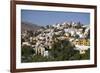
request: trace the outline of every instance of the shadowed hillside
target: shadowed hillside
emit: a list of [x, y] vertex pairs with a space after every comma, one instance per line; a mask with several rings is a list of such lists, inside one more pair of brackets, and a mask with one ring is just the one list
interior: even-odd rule
[[38, 25], [27, 22], [21, 22], [21, 30], [22, 34], [25, 30], [32, 31], [33, 31], [33, 32], [41, 28], [41, 26], [38, 26]]

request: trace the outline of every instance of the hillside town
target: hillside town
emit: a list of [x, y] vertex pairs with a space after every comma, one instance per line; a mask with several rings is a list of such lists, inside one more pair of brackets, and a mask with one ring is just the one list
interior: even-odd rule
[[74, 46], [74, 50], [80, 51], [78, 52], [81, 54], [85, 54], [88, 49], [90, 49], [90, 29], [89, 25], [85, 25], [80, 23], [81, 22], [65, 22], [61, 23], [56, 23], [58, 24], [44, 26], [39, 29], [35, 31], [31, 31], [25, 30], [21, 35], [21, 47], [26, 46], [24, 45], [29, 46], [31, 46], [35, 52], [33, 55], [40, 55], [44, 57], [46, 57], [50, 56], [49, 50], [52, 49], [52, 45], [59, 40], [67, 40]]

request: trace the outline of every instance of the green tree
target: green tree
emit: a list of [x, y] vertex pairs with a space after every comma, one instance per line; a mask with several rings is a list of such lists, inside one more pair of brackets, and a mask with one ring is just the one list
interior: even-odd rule
[[30, 62], [32, 59], [32, 57], [35, 52], [32, 47], [28, 46], [23, 46], [21, 50], [21, 56], [22, 62]]
[[81, 54], [81, 59], [83, 60], [90, 59], [90, 49], [86, 50], [85, 54]]
[[58, 61], [59, 59], [59, 61], [62, 60], [70, 60], [71, 57], [74, 56], [75, 52], [76, 54], [76, 50], [74, 50], [74, 46], [67, 40], [59, 40], [59, 41], [55, 43], [52, 45], [51, 54], [54, 59]]
[[86, 50], [85, 54], [80, 54], [78, 50], [77, 53], [73, 55], [70, 59], [73, 60], [85, 60], [90, 59], [90, 49]]

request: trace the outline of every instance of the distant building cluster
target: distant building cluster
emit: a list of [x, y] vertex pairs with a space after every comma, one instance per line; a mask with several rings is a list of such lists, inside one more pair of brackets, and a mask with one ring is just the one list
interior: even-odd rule
[[62, 40], [68, 40], [76, 47], [73, 49], [78, 50], [79, 50], [80, 54], [84, 54], [86, 50], [88, 50], [90, 47], [90, 29], [89, 25], [83, 25], [79, 22], [75, 23], [76, 22], [65, 22], [63, 23], [51, 25], [48, 25], [34, 32], [25, 30], [24, 33], [21, 34], [21, 41], [22, 39], [21, 44], [22, 46], [27, 45], [25, 46], [30, 46], [35, 50], [35, 54], [38, 55], [39, 55], [43, 56], [48, 57], [49, 53], [49, 51], [47, 50], [52, 49], [52, 44], [54, 44], [54, 42], [57, 42], [57, 39]]

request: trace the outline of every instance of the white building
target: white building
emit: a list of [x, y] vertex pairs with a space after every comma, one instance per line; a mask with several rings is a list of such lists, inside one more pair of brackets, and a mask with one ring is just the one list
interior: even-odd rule
[[89, 49], [91, 47], [89, 46], [79, 45], [75, 45], [75, 50], [79, 50], [80, 54], [85, 54], [85, 51]]

